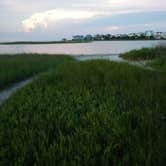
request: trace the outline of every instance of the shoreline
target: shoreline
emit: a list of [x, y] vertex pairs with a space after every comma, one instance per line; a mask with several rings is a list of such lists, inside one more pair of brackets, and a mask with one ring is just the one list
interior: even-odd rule
[[124, 39], [116, 39], [114, 40], [91, 40], [87, 41], [89, 40], [85, 41], [87, 40], [79, 41], [71, 41], [73, 40], [69, 41], [22, 41], [6, 42], [0, 42], [0, 45], [32, 45], [43, 44], [41, 45], [50, 44], [70, 44], [85, 43], [101, 42], [121, 41], [166, 41], [166, 39], [137, 39], [139, 40], [135, 39], [131, 40], [130, 38], [130, 40], [126, 39], [122, 40]]
[[44, 44], [42, 45], [47, 44], [70, 44], [85, 43], [89, 43], [92, 41], [16, 41], [14, 42], [0, 42], [0, 45], [31, 45]]

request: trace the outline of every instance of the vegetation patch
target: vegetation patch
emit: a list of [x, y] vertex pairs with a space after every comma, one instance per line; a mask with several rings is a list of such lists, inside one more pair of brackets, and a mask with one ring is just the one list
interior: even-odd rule
[[133, 50], [129, 52], [122, 54], [120, 56], [125, 59], [135, 61], [150, 60], [163, 57], [166, 57], [166, 46], [165, 46], [159, 45], [161, 46], [158, 46], [154, 48], [143, 48], [139, 50]]
[[54, 68], [58, 65], [67, 61], [71, 60], [72, 58], [65, 56], [53, 56], [49, 55], [29, 54], [21, 54], [19, 55], [0, 55], [0, 89], [10, 85], [11, 84], [24, 79], [28, 77], [31, 77], [35, 75], [40, 72], [46, 71], [49, 69]]
[[161, 57], [163, 58], [160, 58], [148, 63], [147, 65], [152, 67], [158, 70], [162, 71], [166, 71], [166, 57]]
[[69, 62], [64, 65], [60, 65], [57, 69], [39, 78], [13, 95], [0, 109], [0, 165], [26, 165], [66, 165], [70, 166], [79, 165], [116, 165], [132, 165], [161, 166], [165, 164], [166, 134], [165, 136], [166, 126], [165, 115], [166, 105], [166, 80], [165, 73], [154, 71], [149, 71], [123, 63], [116, 63], [105, 61], [88, 61], [86, 62]]

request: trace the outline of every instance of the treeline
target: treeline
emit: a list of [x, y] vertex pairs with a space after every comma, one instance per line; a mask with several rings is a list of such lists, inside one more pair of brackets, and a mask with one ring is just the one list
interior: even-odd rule
[[109, 34], [103, 35], [105, 34], [99, 34], [95, 35], [88, 35], [84, 36], [80, 35], [73, 36], [73, 39], [71, 40], [76, 41], [102, 41], [117, 40], [152, 40], [165, 39], [163, 38], [156, 38], [155, 36], [151, 35], [152, 36], [148, 36], [145, 34], [129, 34], [131, 35], [125, 34], [113, 35]]

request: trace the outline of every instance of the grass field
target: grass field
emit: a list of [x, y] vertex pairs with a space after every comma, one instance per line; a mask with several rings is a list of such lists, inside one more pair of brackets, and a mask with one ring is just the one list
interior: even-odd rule
[[40, 72], [47, 71], [48, 69], [55, 68], [57, 65], [62, 63], [71, 59], [70, 57], [64, 56], [58, 56], [31, 54], [22, 54], [18, 55], [0, 55], [0, 89], [4, 88], [9, 85], [24, 79], [28, 77], [31, 77], [35, 75]]
[[148, 63], [147, 65], [152, 67], [153, 68], [157, 69], [157, 70], [166, 72], [166, 55], [165, 53], [165, 57], [160, 58]]
[[156, 55], [154, 50], [156, 49], [152, 48], [142, 48], [144, 49], [137, 50], [133, 50], [129, 52], [127, 52], [123, 54], [119, 55], [123, 58], [129, 60], [135, 61], [146, 60], [150, 60], [156, 58]]
[[51, 71], [47, 74], [39, 78], [13, 95], [0, 109], [0, 165], [21, 165], [59, 165], [76, 166], [80, 165], [85, 166], [90, 165], [135, 166], [139, 165], [152, 166], [162, 166], [165, 164], [166, 132], [166, 76], [164, 72], [150, 71], [146, 70], [123, 63], [115, 63], [107, 61], [102, 61], [75, 62], [69, 62], [64, 65], [60, 65], [55, 71]]
[[158, 46], [154, 48], [144, 48], [139, 50], [135, 50], [119, 55], [123, 58], [130, 61], [143, 61], [150, 60], [146, 65], [151, 67], [159, 71], [166, 72], [166, 46], [162, 45], [164, 46]]
[[125, 59], [135, 61], [150, 60], [157, 59], [162, 57], [166, 57], [166, 46], [164, 45], [161, 45], [157, 46], [153, 48], [143, 48], [139, 50], [134, 50], [121, 54], [120, 56]]

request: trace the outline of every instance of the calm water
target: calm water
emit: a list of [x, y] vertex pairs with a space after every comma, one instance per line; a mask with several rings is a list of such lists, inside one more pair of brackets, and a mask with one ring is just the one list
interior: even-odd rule
[[0, 54], [4, 54], [4, 53], [8, 54], [21, 53], [39, 53], [58, 54], [62, 54], [79, 55], [83, 55], [102, 54], [117, 54], [121, 53], [135, 49], [138, 49], [144, 47], [152, 47], [157, 45], [161, 43], [165, 43], [166, 41], [100, 41], [98, 42], [87, 43], [67, 44], [56, 44], [28, 45], [0, 45]]

